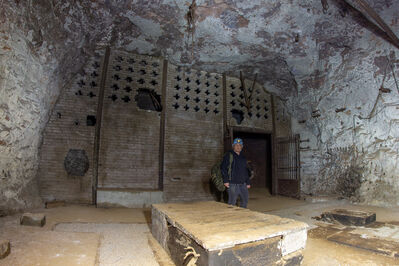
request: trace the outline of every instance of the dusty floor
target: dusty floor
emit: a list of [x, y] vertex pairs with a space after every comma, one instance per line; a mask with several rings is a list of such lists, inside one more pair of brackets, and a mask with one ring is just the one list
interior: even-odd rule
[[[150, 216], [150, 209], [127, 209], [121, 208], [103, 209], [90, 206], [81, 206], [74, 205], [48, 209], [33, 210], [35, 212], [42, 212], [46, 214], [47, 222], [43, 228], [24, 226], [19, 225], [19, 214], [0, 218], [0, 239], [7, 239], [11, 241], [11, 253], [7, 258], [0, 260], [0, 265], [159, 265], [173, 265], [166, 254], [152, 237], [149, 230]], [[295, 219], [307, 222], [313, 229], [326, 224], [310, 218], [319, 215], [323, 212], [337, 208], [373, 211], [377, 213], [377, 221], [394, 224], [388, 228], [374, 229], [361, 228], [357, 230], [362, 237], [370, 237], [387, 239], [399, 243], [399, 226], [395, 227], [395, 223], [399, 225], [399, 208], [381, 208], [377, 207], [353, 205], [343, 200], [335, 200], [323, 201], [317, 198], [298, 200], [281, 197], [272, 197], [263, 190], [251, 190], [249, 208], [253, 210]], [[304, 258], [303, 265], [399, 265], [399, 258], [394, 258], [363, 249], [348, 246], [326, 240], [325, 235], [316, 233], [316, 229], [308, 233], [307, 247], [304, 251]]]

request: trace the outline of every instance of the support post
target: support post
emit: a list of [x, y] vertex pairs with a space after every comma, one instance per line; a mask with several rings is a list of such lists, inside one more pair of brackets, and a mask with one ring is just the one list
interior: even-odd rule
[[223, 96], [223, 142], [224, 152], [228, 151], [230, 149], [231, 145], [231, 140], [232, 130], [229, 126], [227, 121], [228, 117], [227, 112], [227, 82], [226, 75], [224, 72], [222, 80]]
[[96, 118], [97, 120], [95, 130], [94, 148], [93, 157], [94, 164], [93, 167], [93, 171], [92, 194], [92, 203], [96, 205], [97, 203], [97, 194], [99, 165], [99, 161], [100, 139], [101, 132], [102, 116], [103, 111], [104, 93], [106, 80], [108, 68], [110, 53], [110, 47], [106, 47], [101, 77], [98, 102], [97, 107]]
[[276, 146], [277, 148], [276, 139], [276, 128], [275, 113], [275, 109], [274, 96], [272, 93], [271, 98], [271, 102], [272, 122], [272, 146], [271, 150], [272, 156], [272, 195], [277, 195], [278, 193], [278, 181], [276, 168], [277, 166], [277, 161], [276, 157], [277, 155]]
[[159, 174], [158, 189], [163, 190], [164, 167], [164, 144], [165, 140], [166, 110], [166, 104], [167, 82], [167, 77], [168, 61], [163, 59], [162, 85], [161, 92], [162, 93], [161, 98], [161, 103], [162, 107], [160, 125], [160, 133], [159, 154]]

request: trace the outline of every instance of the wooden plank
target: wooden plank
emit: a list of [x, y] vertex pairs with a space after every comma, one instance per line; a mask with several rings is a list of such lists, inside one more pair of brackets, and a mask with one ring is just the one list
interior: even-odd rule
[[[373, 19], [388, 36], [394, 45], [398, 48], [399, 48], [399, 39], [391, 29], [385, 22], [371, 7], [365, 0], [354, 0], [357, 4], [361, 6], [364, 11]], [[347, 0], [344, 0], [349, 4]]]
[[367, 250], [392, 257], [399, 258], [399, 243], [397, 242], [381, 239], [370, 238], [370, 239], [365, 238], [358, 234], [353, 234], [349, 232], [342, 231], [327, 238], [330, 241], [349, 246], [363, 249]]

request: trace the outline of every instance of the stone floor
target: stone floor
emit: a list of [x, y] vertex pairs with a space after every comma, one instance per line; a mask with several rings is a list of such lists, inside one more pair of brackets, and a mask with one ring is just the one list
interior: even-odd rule
[[[170, 259], [151, 235], [149, 231], [151, 216], [149, 209], [126, 209], [120, 208], [104, 209], [91, 206], [82, 206], [72, 205], [48, 209], [32, 210], [32, 212], [42, 212], [46, 214], [47, 221], [44, 227], [19, 226], [19, 214], [0, 218], [0, 240], [7, 239], [11, 241], [11, 254], [4, 259], [0, 259], [0, 265], [173, 265]], [[305, 200], [298, 200], [281, 197], [273, 197], [263, 190], [250, 190], [249, 209], [307, 222], [313, 229], [309, 231], [306, 249], [303, 251], [304, 257], [303, 265], [399, 265], [399, 260], [389, 255], [379, 254], [363, 247], [338, 243], [329, 239], [334, 230], [356, 234], [366, 240], [370, 239], [374, 242], [385, 241], [399, 244], [399, 214], [399, 208], [384, 208], [368, 206], [353, 205], [344, 200], [338, 200], [330, 198], [309, 198]], [[377, 213], [377, 221], [383, 226], [376, 228], [351, 228], [325, 223], [311, 218], [324, 212], [335, 208], [372, 211]]]

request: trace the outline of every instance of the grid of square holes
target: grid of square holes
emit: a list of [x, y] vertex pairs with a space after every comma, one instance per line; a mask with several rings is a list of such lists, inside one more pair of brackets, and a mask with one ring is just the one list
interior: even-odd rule
[[135, 97], [139, 89], [145, 89], [154, 90], [156, 93], [161, 94], [161, 79], [162, 61], [160, 58], [147, 56], [137, 55], [119, 51], [111, 52], [108, 69], [107, 86], [105, 93], [105, 99], [111, 102], [118, 103], [135, 103]]
[[[237, 78], [228, 77], [226, 83], [228, 117], [232, 124], [238, 125], [237, 121], [233, 117], [233, 110], [238, 110], [236, 111], [242, 112], [244, 118], [241, 125], [252, 126], [256, 126], [262, 128], [268, 128], [269, 124], [271, 125], [271, 117], [270, 94], [266, 93], [260, 85], [256, 84], [254, 90], [252, 94], [251, 107], [250, 111], [248, 111], [244, 104], [245, 102], [244, 92], [241, 85], [241, 81]], [[245, 83], [247, 90], [248, 98], [251, 93], [252, 89], [252, 81], [246, 79]]]
[[104, 51], [97, 50], [94, 56], [90, 58], [89, 62], [85, 67], [83, 71], [77, 78], [73, 91], [75, 96], [82, 97], [86, 97], [95, 100], [98, 95], [99, 85], [101, 78], [100, 78], [103, 61]]
[[168, 82], [169, 86], [168, 91], [168, 102], [169, 106], [172, 110], [202, 114], [209, 116], [217, 116], [221, 115], [222, 109], [222, 76], [219, 74], [211, 73], [189, 69], [177, 66], [171, 66], [168, 71]]

